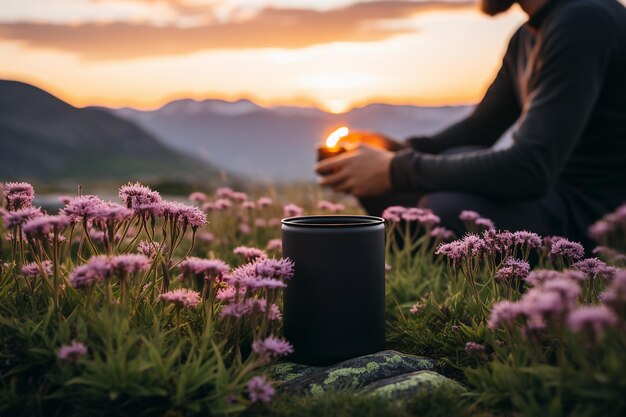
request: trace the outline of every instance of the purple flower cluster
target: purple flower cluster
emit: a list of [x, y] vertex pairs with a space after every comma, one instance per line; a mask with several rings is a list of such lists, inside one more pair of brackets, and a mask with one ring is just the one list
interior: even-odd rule
[[253, 351], [263, 356], [267, 360], [278, 357], [287, 355], [293, 352], [293, 348], [291, 344], [286, 341], [280, 339], [272, 336], [270, 336], [263, 340], [255, 340], [252, 345]]
[[167, 219], [180, 223], [184, 226], [190, 225], [194, 230], [207, 224], [208, 223], [206, 215], [203, 211], [196, 207], [177, 202], [167, 202], [163, 201], [160, 210], [162, 215]]
[[21, 208], [14, 211], [4, 211], [2, 214], [4, 224], [7, 229], [12, 229], [16, 227], [21, 227], [30, 220], [43, 216], [41, 209], [32, 207], [24, 207], [26, 208]]
[[456, 238], [456, 236], [454, 232], [443, 227], [434, 227], [430, 232], [430, 236], [439, 241], [447, 242]]
[[88, 262], [75, 268], [69, 275], [70, 284], [75, 288], [85, 288], [102, 281], [111, 278], [116, 275], [120, 277], [148, 270], [152, 262], [149, 258], [144, 255], [138, 254], [124, 254], [111, 257], [102, 255], [91, 257]]
[[584, 250], [583, 246], [579, 243], [570, 241], [564, 238], [560, 238], [552, 241], [551, 250], [551, 255], [557, 257], [561, 257], [571, 262], [578, 260], [584, 256]]
[[302, 215], [304, 211], [301, 207], [291, 203], [286, 205], [283, 208], [284, 216], [287, 217], [293, 217], [302, 216]]
[[612, 280], [608, 287], [599, 297], [603, 304], [607, 305], [609, 307], [624, 320], [626, 320], [626, 270], [621, 269], [616, 271]]
[[46, 215], [33, 218], [25, 223], [22, 229], [28, 238], [38, 238], [40, 239], [52, 233], [59, 233], [70, 224], [70, 218], [62, 214], [52, 216]]
[[273, 239], [269, 240], [266, 246], [266, 250], [271, 252], [272, 251], [278, 251], [282, 250], [282, 240], [280, 239]]
[[4, 186], [3, 194], [7, 203], [7, 209], [10, 211], [18, 210], [22, 208], [26, 208], [31, 206], [35, 196], [34, 188], [31, 184], [24, 182], [6, 182]]
[[598, 278], [604, 279], [608, 279], [612, 278], [615, 273], [616, 269], [613, 267], [609, 266], [604, 262], [597, 258], [587, 258], [577, 262], [572, 265], [572, 267], [585, 273], [589, 279]]
[[612, 234], [622, 233], [623, 234], [626, 229], [626, 204], [624, 204], [611, 213], [608, 214], [589, 227], [588, 232], [589, 236], [597, 242], [601, 242], [606, 243]]
[[160, 194], [139, 183], [129, 183], [119, 188], [119, 198], [125, 203], [127, 208], [142, 212], [146, 212], [150, 213], [150, 207], [156, 208], [162, 201]]
[[567, 321], [567, 325], [573, 332], [581, 334], [588, 342], [592, 343], [600, 340], [606, 330], [617, 325], [619, 321], [615, 313], [610, 309], [603, 305], [598, 306], [582, 306], [570, 312]]
[[41, 265], [36, 262], [32, 262], [27, 264], [24, 264], [21, 269], [23, 274], [27, 277], [33, 278], [41, 276], [42, 274], [46, 276], [51, 276], [53, 273], [53, 266], [52, 261], [46, 260], [41, 263]]
[[213, 279], [217, 279], [230, 270], [230, 266], [223, 261], [218, 259], [205, 259], [194, 257], [189, 257], [180, 263], [179, 267], [184, 278], [194, 278], [200, 276], [204, 279], [208, 280]]
[[265, 376], [254, 376], [247, 384], [247, 389], [249, 397], [252, 402], [258, 402], [269, 403], [277, 392], [275, 390], [269, 381]]
[[110, 258], [110, 262], [114, 273], [122, 276], [136, 273], [148, 270], [152, 263], [151, 259], [144, 255], [140, 254], [122, 254]]
[[479, 343], [473, 342], [470, 341], [465, 344], [465, 352], [469, 353], [470, 354], [479, 354], [485, 351], [485, 346]]
[[431, 228], [440, 223], [440, 218], [431, 211], [432, 210], [422, 208], [414, 207], [390, 206], [384, 210], [382, 217], [389, 222], [396, 223], [403, 221], [410, 223], [416, 222], [426, 227]]
[[262, 259], [267, 257], [267, 254], [262, 250], [254, 247], [238, 246], [233, 251], [233, 253], [242, 257], [245, 261], [249, 262], [253, 261], [257, 259]]
[[575, 270], [566, 270], [562, 271], [542, 269], [531, 271], [525, 279], [526, 282], [532, 286], [541, 286], [550, 281], [557, 279], [566, 279], [577, 282], [586, 280], [587, 276], [583, 272]]
[[82, 342], [73, 341], [72, 342], [59, 348], [56, 353], [59, 359], [66, 362], [75, 363], [81, 358], [87, 354], [88, 349]]
[[506, 327], [511, 328], [519, 319], [523, 322], [527, 334], [542, 332], [550, 321], [562, 322], [568, 312], [575, 307], [576, 299], [581, 290], [577, 282], [564, 278], [556, 278], [547, 282], [541, 287], [532, 288], [524, 294], [519, 302], [504, 301], [494, 304], [487, 326], [491, 328]]
[[528, 275], [530, 271], [530, 265], [527, 261], [513, 258], [507, 258], [504, 263], [503, 267], [500, 268], [496, 273], [494, 278], [497, 280], [509, 282], [515, 280], [521, 280], [525, 279]]
[[187, 289], [176, 289], [159, 295], [159, 299], [166, 302], [170, 302], [180, 308], [195, 308], [200, 302], [201, 298], [198, 292]]
[[320, 200], [317, 205], [317, 208], [323, 211], [325, 211], [333, 213], [337, 213], [342, 211], [345, 210], [345, 206], [343, 204], [339, 203], [335, 203], [328, 201], [324, 200]]

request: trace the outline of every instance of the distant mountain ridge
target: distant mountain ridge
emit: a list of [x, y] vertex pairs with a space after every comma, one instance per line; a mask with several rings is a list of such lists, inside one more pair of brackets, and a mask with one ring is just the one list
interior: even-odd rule
[[219, 100], [201, 100], [184, 99], [173, 101], [156, 110], [144, 111], [130, 108], [110, 109], [114, 114], [138, 124], [163, 143], [181, 152], [199, 157], [219, 167], [224, 168], [263, 180], [278, 181], [308, 180], [314, 178], [312, 167], [315, 161], [315, 149], [327, 134], [338, 126], [346, 125], [353, 129], [375, 130], [397, 138], [403, 139], [409, 136], [430, 134], [469, 114], [473, 106], [421, 107], [405, 105], [371, 104], [340, 115], [327, 113], [317, 108], [284, 106], [269, 108], [262, 107], [249, 100], [230, 102]]
[[209, 175], [214, 172], [207, 162], [203, 162], [191, 156], [182, 155], [156, 140], [147, 131], [128, 120], [117, 116], [109, 111], [96, 108], [76, 108], [39, 88], [17, 81], [0, 80], [0, 180], [27, 179], [123, 179], [121, 180], [175, 178]]

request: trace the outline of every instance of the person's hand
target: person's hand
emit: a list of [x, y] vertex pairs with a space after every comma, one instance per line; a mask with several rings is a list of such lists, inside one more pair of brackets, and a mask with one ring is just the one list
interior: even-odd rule
[[339, 140], [339, 144], [343, 145], [348, 149], [352, 149], [361, 144], [369, 145], [371, 147], [391, 151], [399, 151], [407, 146], [402, 143], [381, 134], [375, 132], [353, 131]]
[[320, 185], [329, 187], [338, 192], [350, 193], [357, 197], [369, 197], [381, 195], [391, 191], [390, 166], [394, 153], [363, 144], [358, 146], [353, 150], [337, 156], [323, 160], [317, 163], [315, 167], [316, 172], [324, 177], [319, 180]]

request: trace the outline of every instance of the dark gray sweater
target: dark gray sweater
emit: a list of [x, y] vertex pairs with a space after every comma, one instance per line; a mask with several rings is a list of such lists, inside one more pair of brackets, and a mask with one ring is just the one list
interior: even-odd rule
[[[574, 230], [584, 230], [590, 223], [626, 200], [626, 8], [615, 0], [552, 0], [519, 28], [510, 41], [501, 69], [483, 99], [469, 117], [431, 137], [415, 137], [408, 140], [410, 147], [398, 153], [391, 164], [391, 179], [394, 191], [461, 191], [503, 201], [539, 199], [553, 191], [558, 193], [565, 205]], [[487, 149], [459, 155], [439, 155], [444, 149], [469, 145], [491, 146], [515, 122], [514, 145], [504, 150]]]

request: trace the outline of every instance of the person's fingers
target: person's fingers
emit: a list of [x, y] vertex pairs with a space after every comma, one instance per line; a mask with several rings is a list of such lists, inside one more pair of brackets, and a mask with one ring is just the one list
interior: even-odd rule
[[315, 168], [315, 172], [321, 175], [328, 172], [338, 171], [345, 164], [346, 160], [354, 156], [349, 153], [344, 153], [337, 156], [327, 158], [323, 160], [316, 163]]
[[349, 173], [345, 170], [338, 170], [338, 171], [325, 175], [318, 181], [321, 186], [326, 186], [333, 187], [336, 185], [345, 181], [349, 178]]
[[354, 187], [353, 181], [349, 179], [345, 181], [341, 183], [340, 183], [333, 187], [333, 191], [340, 192], [351, 193]]

